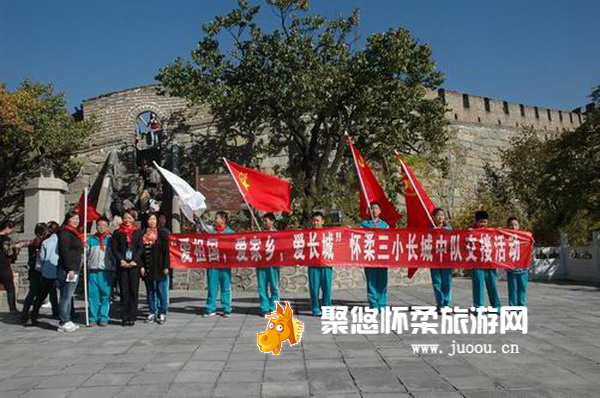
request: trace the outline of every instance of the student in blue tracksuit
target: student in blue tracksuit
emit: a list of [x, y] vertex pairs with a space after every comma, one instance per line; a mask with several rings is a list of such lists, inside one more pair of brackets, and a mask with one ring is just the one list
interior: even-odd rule
[[[387, 294], [388, 272], [388, 268], [383, 268], [365, 267], [364, 270], [366, 279], [367, 293], [367, 298], [371, 309], [380, 309], [386, 307], [387, 303]], [[373, 202], [370, 204], [371, 208], [372, 220], [362, 220], [359, 225], [364, 228], [369, 228], [373, 229], [377, 228], [382, 229], [390, 228], [388, 224], [380, 218], [382, 212], [381, 205], [377, 202]]]
[[[442, 307], [451, 307], [452, 269], [448, 268], [438, 268], [440, 269], [430, 268], [432, 284], [438, 312]], [[432, 218], [436, 225], [435, 229], [441, 229], [452, 230], [451, 226], [446, 224], [445, 219], [445, 211], [441, 208], [435, 208], [432, 213]]]
[[[210, 317], [216, 315], [217, 311], [217, 297], [220, 289], [223, 317], [229, 318], [231, 314], [231, 268], [206, 268], [207, 295], [204, 317]], [[214, 225], [210, 227], [210, 233], [235, 233], [232, 229], [227, 226], [228, 220], [228, 216], [226, 212], [221, 211], [216, 213]]]
[[[527, 301], [528, 273], [528, 269], [512, 269], [507, 271], [507, 282], [508, 288], [509, 306], [527, 306]], [[515, 217], [509, 217], [507, 221], [507, 229], [514, 230], [520, 230], [520, 225], [518, 219]]]
[[96, 221], [97, 232], [93, 235], [88, 235], [87, 243], [88, 289], [89, 317], [89, 322], [90, 326], [104, 326], [108, 325], [110, 306], [110, 296], [113, 283], [116, 277], [116, 263], [112, 251], [112, 238], [109, 229], [109, 220], [104, 217], [100, 217]]
[[[257, 277], [258, 292], [260, 304], [260, 315], [263, 316], [276, 310], [275, 302], [279, 300], [279, 267], [265, 267], [256, 269]], [[275, 215], [271, 212], [263, 214], [262, 219], [264, 231], [276, 231], [275, 226]]]
[[[488, 296], [492, 307], [499, 308], [502, 306], [497, 287], [497, 274], [496, 269], [473, 269], [472, 283], [473, 305], [475, 308], [484, 307], [485, 303], [484, 292], [487, 287]], [[485, 211], [477, 211], [475, 214], [475, 229], [480, 228], [487, 228], [489, 224], [489, 214]]]
[[[312, 315], [318, 317], [322, 315], [321, 306], [332, 306], [332, 302], [331, 295], [332, 289], [333, 271], [332, 267], [308, 267], [309, 289]], [[318, 229], [323, 228], [324, 222], [324, 214], [321, 212], [314, 212], [311, 221], [313, 228]], [[322, 290], [322, 300], [320, 305], [319, 295]]]

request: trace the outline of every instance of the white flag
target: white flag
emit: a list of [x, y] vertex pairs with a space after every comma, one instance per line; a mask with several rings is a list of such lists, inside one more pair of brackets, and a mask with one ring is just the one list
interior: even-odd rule
[[155, 161], [154, 165], [172, 187], [179, 199], [181, 209], [184, 215], [192, 222], [194, 222], [193, 211], [197, 212], [200, 216], [206, 209], [205, 197], [199, 192], [194, 189], [184, 180], [168, 170], [160, 167]]

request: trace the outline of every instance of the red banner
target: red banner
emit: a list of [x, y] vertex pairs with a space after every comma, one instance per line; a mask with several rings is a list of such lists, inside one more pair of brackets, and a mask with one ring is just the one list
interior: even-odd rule
[[344, 227], [335, 228], [264, 232], [249, 232], [229, 234], [218, 234], [198, 233], [169, 235], [171, 268], [228, 268], [290, 266], [320, 266], [412, 268], [528, 268], [531, 262], [534, 242], [530, 232], [488, 228], [468, 230], [416, 229], [369, 229]]

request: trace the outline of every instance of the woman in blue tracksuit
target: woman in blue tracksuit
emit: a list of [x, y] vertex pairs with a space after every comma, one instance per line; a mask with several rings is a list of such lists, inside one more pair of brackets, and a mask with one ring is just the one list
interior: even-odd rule
[[[231, 314], [231, 268], [207, 268], [206, 271], [207, 296], [205, 308], [204, 317], [210, 317], [216, 315], [217, 311], [217, 298], [219, 290], [221, 294], [221, 304], [223, 308], [223, 317], [229, 318]], [[215, 218], [214, 226], [210, 226], [210, 233], [235, 233], [232, 229], [228, 227], [228, 216], [226, 212], [217, 212]]]
[[[387, 306], [387, 294], [388, 272], [388, 268], [382, 268], [364, 267], [367, 289], [367, 298], [371, 309], [381, 309]], [[362, 220], [359, 225], [364, 228], [368, 228], [373, 229], [377, 228], [382, 229], [390, 228], [388, 224], [380, 218], [382, 212], [381, 205], [377, 202], [373, 202], [370, 204], [371, 208], [372, 220]]]
[[[452, 269], [448, 268], [430, 268], [432, 284], [438, 312], [442, 307], [451, 307]], [[446, 224], [445, 219], [445, 214], [443, 208], [435, 208], [432, 213], [432, 218], [436, 225], [435, 229], [441, 229], [452, 230], [451, 226]]]
[[[507, 271], [507, 282], [508, 288], [509, 306], [521, 306], [526, 307], [527, 303], [528, 271], [528, 269], [511, 269]], [[518, 219], [515, 217], [509, 217], [507, 221], [507, 228], [511, 230], [520, 230], [520, 225]]]

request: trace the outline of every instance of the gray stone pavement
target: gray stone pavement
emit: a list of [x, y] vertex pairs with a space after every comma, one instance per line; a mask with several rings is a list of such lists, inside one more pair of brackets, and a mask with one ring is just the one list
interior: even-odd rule
[[[322, 335], [320, 329], [320, 320], [309, 316], [307, 294], [296, 293], [282, 296], [291, 302], [298, 318], [306, 324], [301, 344], [291, 347], [286, 342], [280, 356], [258, 352], [255, 335], [266, 328], [267, 321], [256, 314], [256, 294], [234, 294], [235, 311], [231, 318], [203, 318], [199, 316], [203, 303], [204, 291], [174, 291], [168, 322], [163, 326], [138, 323], [132, 328], [124, 328], [116, 324], [103, 328], [84, 328], [70, 335], [54, 331], [56, 321], [43, 319], [40, 327], [23, 328], [5, 313], [0, 320], [0, 397], [86, 397], [133, 396], [137, 397], [262, 396], [393, 397], [404, 396], [421, 397], [570, 396], [577, 397], [600, 397], [600, 287], [530, 283], [529, 334], [514, 333], [503, 335], [470, 336], [393, 334], [363, 335]], [[433, 301], [430, 285], [390, 288], [390, 305], [431, 305]], [[462, 343], [518, 344], [520, 352], [516, 354], [448, 354], [452, 340]], [[334, 290], [334, 305], [364, 305], [364, 289]], [[470, 306], [470, 280], [456, 279], [453, 291], [455, 306]], [[414, 354], [410, 344], [437, 343], [446, 351], [442, 354]], [[507, 285], [501, 281], [504, 300]]]

